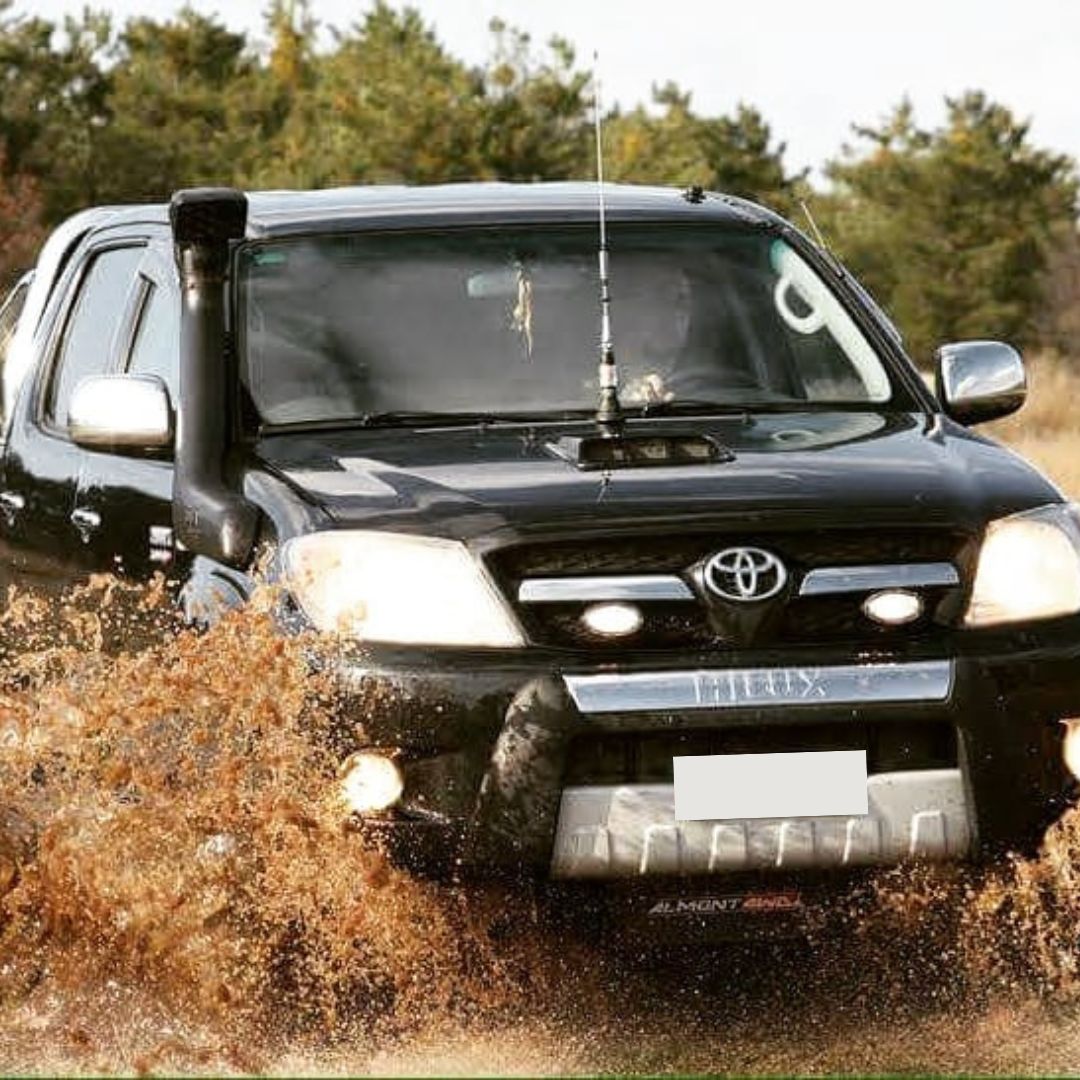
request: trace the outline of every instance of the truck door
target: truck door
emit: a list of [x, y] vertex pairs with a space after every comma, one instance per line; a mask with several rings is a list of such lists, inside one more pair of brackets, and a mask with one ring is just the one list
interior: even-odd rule
[[35, 372], [29, 374], [20, 390], [9, 429], [0, 492], [0, 553], [8, 582], [35, 588], [59, 589], [83, 577], [93, 566], [81, 521], [73, 516], [75, 494], [85, 454], [67, 436], [68, 407], [73, 389], [86, 376], [115, 370], [122, 346], [129, 335], [135, 299], [137, 271], [145, 256], [145, 239], [115, 234], [98, 234], [72, 262], [56, 291], [56, 307], [45, 316], [50, 319]]
[[[157, 570], [170, 576], [178, 571], [172, 535], [172, 499], [173, 467], [171, 453], [156, 456], [136, 455], [84, 449], [70, 516], [82, 524], [85, 553], [93, 570], [112, 571], [137, 579], [147, 579]], [[180, 295], [176, 271], [167, 245], [150, 244], [137, 273], [131, 335], [121, 352], [117, 371], [135, 374], [156, 375], [167, 385], [172, 403], [176, 401], [179, 367]]]

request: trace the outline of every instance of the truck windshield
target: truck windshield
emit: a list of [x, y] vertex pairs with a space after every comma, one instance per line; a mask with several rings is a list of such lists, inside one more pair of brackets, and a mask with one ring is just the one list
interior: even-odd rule
[[[268, 426], [369, 420], [395, 413], [556, 414], [587, 410], [595, 406], [599, 323], [595, 230], [526, 228], [355, 234], [260, 242], [243, 249], [240, 260], [242, 379], [259, 420]], [[759, 231], [638, 225], [611, 230], [612, 320], [624, 407], [644, 409], [713, 402], [732, 409], [885, 404], [894, 392], [882, 361], [838, 298], [803, 258], [780, 238]]]

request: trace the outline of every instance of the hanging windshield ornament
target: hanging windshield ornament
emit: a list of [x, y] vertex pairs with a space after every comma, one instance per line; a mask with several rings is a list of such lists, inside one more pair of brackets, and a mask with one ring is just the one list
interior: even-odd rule
[[515, 265], [516, 293], [516, 302], [511, 314], [511, 326], [520, 336], [525, 347], [526, 358], [531, 361], [533, 350], [533, 287], [531, 278], [524, 264], [519, 261]]

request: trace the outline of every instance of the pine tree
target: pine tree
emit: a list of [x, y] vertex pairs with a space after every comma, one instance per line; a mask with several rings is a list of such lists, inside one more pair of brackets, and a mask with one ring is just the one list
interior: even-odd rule
[[1029, 125], [978, 92], [947, 100], [947, 121], [934, 131], [918, 127], [909, 103], [903, 103], [881, 127], [856, 129], [865, 146], [830, 163], [827, 173], [837, 188], [830, 202], [829, 231], [835, 246], [893, 314], [917, 359], [927, 361], [935, 345], [953, 339], [997, 337], [1023, 345], [1035, 342], [1048, 262], [1063, 233], [1075, 223], [1077, 187], [1073, 163], [1065, 156], [1034, 147], [1029, 139]]

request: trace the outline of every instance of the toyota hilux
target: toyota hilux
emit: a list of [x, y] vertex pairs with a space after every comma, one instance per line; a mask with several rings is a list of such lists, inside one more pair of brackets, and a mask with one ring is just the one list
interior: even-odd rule
[[915, 860], [967, 861], [1032, 847], [1073, 796], [1080, 708], [1080, 518], [1058, 489], [1021, 458], [971, 429], [1023, 403], [1025, 370], [1013, 348], [990, 340], [942, 345], [931, 392], [886, 315], [830, 252], [766, 209], [718, 193], [611, 185], [606, 194], [606, 237], [598, 275], [596, 190], [592, 184], [377, 187], [305, 192], [180, 191], [168, 205], [100, 208], [75, 217], [51, 237], [24, 289], [4, 368], [0, 564], [5, 584], [55, 588], [102, 569], [141, 579], [166, 570], [189, 619], [204, 622], [249, 600], [262, 564], [282, 586], [279, 626], [336, 635], [343, 697], [341, 808], [403, 865], [432, 875], [510, 876], [612, 899], [655, 924], [784, 916], [868, 868]]

